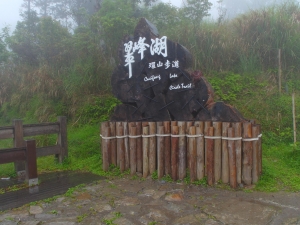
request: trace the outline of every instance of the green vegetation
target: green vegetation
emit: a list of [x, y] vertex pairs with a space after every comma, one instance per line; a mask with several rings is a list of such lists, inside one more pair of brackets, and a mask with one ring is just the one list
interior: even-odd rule
[[[124, 35], [132, 34], [139, 17], [146, 17], [156, 25], [161, 34], [185, 46], [194, 56], [192, 69], [201, 71], [214, 88], [216, 101], [223, 101], [236, 107], [245, 118], [254, 119], [263, 126], [263, 175], [254, 190], [265, 191], [298, 191], [300, 187], [300, 150], [299, 143], [293, 144], [292, 109], [291, 93], [296, 92], [296, 114], [297, 126], [300, 127], [300, 76], [299, 51], [300, 25], [298, 20], [300, 13], [300, 5], [294, 1], [251, 11], [226, 21], [221, 15], [217, 22], [205, 18], [211, 5], [207, 0], [199, 1], [190, 0], [186, 6], [180, 9], [164, 3], [149, 7], [154, 0], [137, 1], [105, 0], [101, 6], [90, 12], [84, 4], [79, 2], [68, 7], [68, 18], [58, 14], [61, 5], [52, 1], [45, 1], [52, 10], [47, 13], [34, 4], [30, 14], [23, 10], [22, 17], [13, 33], [9, 33], [7, 28], [0, 31], [0, 126], [11, 125], [12, 119], [19, 118], [23, 119], [24, 123], [49, 122], [55, 121], [58, 115], [68, 116], [68, 133], [69, 157], [61, 166], [51, 157], [38, 158], [38, 168], [40, 173], [63, 170], [82, 170], [105, 176], [123, 176], [118, 168], [111, 166], [110, 172], [103, 172], [101, 162], [99, 128], [100, 122], [108, 120], [111, 113], [119, 101], [111, 96], [110, 75], [118, 62], [118, 46]], [[0, 165], [0, 177], [16, 177], [12, 164]], [[56, 142], [55, 135], [37, 137], [38, 146]], [[278, 54], [281, 48], [282, 89], [278, 91], [278, 75], [279, 69]], [[12, 147], [12, 140], [0, 140], [1, 148]], [[206, 179], [194, 182], [195, 185], [205, 185]], [[67, 24], [71, 17], [75, 20], [73, 25]], [[297, 140], [300, 140], [300, 132], [297, 132]], [[170, 182], [170, 176], [163, 179]], [[137, 2], [144, 2], [143, 7]], [[153, 179], [158, 178], [155, 172]]]

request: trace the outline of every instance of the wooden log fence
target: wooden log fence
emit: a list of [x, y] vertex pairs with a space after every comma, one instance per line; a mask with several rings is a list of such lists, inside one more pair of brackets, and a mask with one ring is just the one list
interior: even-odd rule
[[[234, 188], [241, 184], [249, 185], [254, 184], [258, 181], [262, 171], [261, 126], [252, 122], [237, 123], [202, 121], [168, 121], [166, 122], [109, 122], [102, 122], [101, 129], [103, 170], [107, 172], [110, 164], [117, 165], [122, 172], [129, 169], [132, 176], [139, 172], [145, 178], [157, 171], [158, 179], [168, 174], [174, 181], [185, 179], [188, 173], [191, 182], [207, 177], [208, 184], [212, 185], [219, 181], [229, 185]], [[126, 139], [128, 139], [128, 153], [125, 146]], [[129, 154], [128, 160], [125, 154]], [[128, 166], [126, 166], [126, 160], [128, 161]]]
[[29, 186], [36, 185], [38, 184], [37, 167], [36, 147], [36, 143], [35, 140], [27, 140], [29, 141], [25, 141], [25, 146], [23, 147], [14, 148], [6, 149], [2, 149], [0, 152], [0, 164], [12, 163], [17, 161], [22, 162], [24, 162], [25, 166], [26, 176], [25, 178], [28, 183]]
[[[67, 121], [65, 116], [59, 116], [57, 122], [51, 123], [29, 124], [23, 125], [22, 120], [13, 120], [13, 126], [0, 127], [0, 139], [13, 139], [13, 148], [23, 148], [26, 146], [26, 142], [24, 138], [28, 137], [32, 138], [33, 136], [51, 134], [58, 134], [56, 145], [40, 147], [36, 148], [36, 157], [39, 157], [51, 155], [55, 155], [61, 164], [68, 155], [67, 132]], [[13, 161], [15, 165], [15, 170], [19, 176], [24, 176], [26, 170], [24, 161], [17, 159]], [[4, 151], [0, 149], [0, 152]]]

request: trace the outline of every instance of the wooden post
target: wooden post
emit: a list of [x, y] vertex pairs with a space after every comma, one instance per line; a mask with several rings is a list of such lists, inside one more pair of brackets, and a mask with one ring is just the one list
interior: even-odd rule
[[282, 73], [281, 58], [281, 49], [278, 49], [278, 82], [279, 94], [281, 94], [281, 85]]
[[261, 129], [261, 125], [258, 124], [257, 126], [258, 128], [259, 139], [258, 144], [258, 154], [259, 160], [258, 159], [259, 166], [258, 164], [259, 171], [259, 175], [261, 175], [262, 171], [262, 136]]
[[[209, 131], [210, 126], [211, 128], [212, 122], [210, 121], [205, 121], [204, 124], [204, 136], [210, 136], [208, 135]], [[205, 172], [205, 176], [207, 176], [207, 148], [206, 139], [205, 142], [205, 154], [204, 152], [205, 156], [205, 168], [204, 166]]]
[[137, 170], [137, 138], [134, 136], [137, 136], [137, 126], [136, 128], [135, 123], [128, 123], [130, 124], [129, 129], [129, 133], [131, 137], [129, 137], [129, 141], [130, 157], [130, 173], [131, 175], [135, 175]]
[[[146, 178], [149, 174], [149, 138], [147, 137], [143, 137], [143, 177]], [[149, 126], [144, 126], [143, 129], [143, 136], [148, 136], [149, 134]]]
[[101, 126], [102, 142], [101, 140], [102, 146], [102, 165], [103, 171], [108, 171], [109, 167], [109, 159], [110, 141], [108, 138], [112, 137], [110, 135], [110, 130], [109, 123], [107, 122], [103, 122], [102, 124], [101, 122]]
[[[122, 126], [118, 126], [116, 127], [117, 131], [117, 151], [118, 151], [117, 153], [119, 161], [118, 163], [120, 168], [120, 171], [123, 172], [125, 171], [125, 147], [124, 138], [121, 137], [124, 136], [124, 127]], [[120, 124], [122, 124], [121, 122]]]
[[[229, 183], [229, 164], [228, 159], [229, 161], [228, 148], [228, 141], [224, 139], [222, 139], [222, 182], [225, 183]], [[222, 137], [228, 137], [227, 130], [230, 126], [230, 123], [228, 122], [223, 122], [222, 125]]]
[[26, 161], [25, 165], [26, 173], [26, 181], [28, 182], [29, 186], [36, 185], [38, 184], [37, 164], [36, 145], [36, 144], [35, 140], [30, 140], [26, 141]]
[[59, 163], [62, 163], [64, 159], [68, 157], [68, 151], [67, 134], [67, 119], [65, 116], [61, 116], [57, 118], [60, 125], [60, 130], [58, 136], [58, 145], [59, 145], [61, 149], [60, 148], [60, 153], [58, 157]]
[[[120, 157], [121, 152], [118, 146], [118, 142], [119, 138], [116, 138], [117, 144], [117, 165], [120, 169], [120, 160], [121, 162]], [[118, 127], [123, 127], [122, 122], [116, 122], [116, 136], [123, 136], [123, 132], [122, 130], [122, 135], [119, 135], [120, 133], [121, 132], [117, 130], [121, 128]]]
[[296, 119], [295, 104], [295, 94], [293, 91], [292, 98], [292, 104], [293, 120], [293, 129], [294, 139], [294, 143], [295, 145], [297, 140], [296, 135]]
[[[236, 140], [234, 146], [235, 146], [236, 158], [237, 182], [239, 184], [243, 183], [242, 182], [242, 140]], [[237, 123], [233, 123], [232, 126], [234, 130], [234, 137], [242, 137], [242, 123], [240, 122], [235, 122]]]
[[242, 171], [242, 181], [247, 185], [251, 185], [252, 181], [252, 163], [253, 155], [252, 142], [246, 140], [252, 138], [252, 124], [248, 122], [244, 123], [243, 124], [243, 150]]
[[[236, 156], [235, 145], [234, 147], [235, 141], [233, 140], [228, 140], [228, 145], [229, 163], [229, 174], [230, 180], [229, 178], [231, 188], [235, 188], [237, 187], [237, 183], [236, 166]], [[229, 138], [233, 138], [235, 136], [234, 133], [234, 129], [232, 128], [228, 128], [228, 136]]]
[[[158, 179], [161, 179], [164, 175], [164, 142], [164, 138], [163, 136], [157, 136], [157, 164], [158, 170], [157, 168]], [[164, 133], [164, 126], [158, 126], [158, 127], [157, 131], [158, 135], [163, 135]]]
[[[186, 164], [187, 162], [186, 166], [187, 164], [187, 168], [189, 168], [188, 162], [190, 161], [189, 158], [190, 157], [189, 154], [190, 153], [188, 149], [189, 144], [189, 140], [190, 139], [186, 138], [187, 153], [186, 160], [187, 158]], [[193, 127], [194, 122], [192, 121], [187, 121], [186, 124], [186, 129], [185, 134], [189, 135], [187, 134], [189, 134], [189, 129], [192, 125]]]
[[[197, 169], [196, 171], [197, 163], [197, 159], [196, 142], [196, 137], [189, 137], [188, 139], [189, 147], [188, 145], [189, 157], [189, 161], [188, 166], [189, 164], [190, 177], [190, 181], [193, 182], [196, 180], [197, 176]], [[191, 126], [189, 129], [189, 135], [191, 136], [195, 136], [196, 134], [196, 128], [195, 126]]]
[[186, 123], [182, 121], [179, 121], [178, 124], [179, 131], [179, 135], [183, 135], [181, 137], [179, 137], [179, 141], [178, 164], [178, 179], [183, 180], [186, 176], [186, 167], [187, 169], [186, 160], [187, 155], [186, 142], [186, 138], [184, 135], [186, 135]]
[[221, 163], [222, 151], [222, 147], [221, 143], [222, 143], [221, 137], [222, 133], [222, 122], [213, 122], [214, 132], [214, 136], [218, 139], [214, 139], [214, 176], [215, 182], [218, 182], [221, 178], [221, 173], [222, 167]]
[[[207, 162], [206, 166], [207, 170], [207, 175], [208, 185], [212, 186], [213, 185], [215, 181], [214, 176], [214, 140], [210, 138], [206, 138], [205, 140], [206, 144], [207, 158]], [[207, 135], [208, 137], [212, 137], [214, 134], [214, 129], [215, 128], [212, 127], [208, 128]]]
[[[164, 144], [164, 148], [165, 166], [165, 175], [171, 175], [171, 137], [169, 136], [165, 136], [164, 140], [165, 140]], [[165, 134], [171, 134], [171, 130], [170, 121], [166, 121], [162, 124], [164, 125], [164, 130]]]
[[253, 127], [252, 125], [252, 134], [253, 138], [257, 138], [257, 140], [255, 140], [252, 142], [253, 154], [253, 160], [252, 177], [252, 183], [254, 184], [258, 182], [259, 174], [259, 153], [258, 144], [259, 140], [258, 135], [259, 135], [258, 131], [258, 127], [254, 125]]
[[[114, 165], [115, 166], [117, 166], [117, 143], [116, 138], [112, 139], [111, 138], [111, 143], [110, 148], [111, 146], [110, 159], [111, 157], [110, 162], [110, 163]], [[110, 133], [111, 137], [115, 137], [116, 135], [116, 124], [115, 122], [111, 122], [109, 123], [110, 129]]]
[[[14, 143], [14, 147], [16, 148], [20, 147], [24, 147], [25, 145], [23, 133], [23, 125], [22, 120], [13, 120], [14, 132], [14, 140], [13, 138]], [[14, 162], [15, 170], [18, 176], [24, 178], [25, 176], [25, 163], [21, 161], [16, 161], [18, 162]]]
[[[124, 138], [125, 154], [125, 170], [128, 170], [130, 167], [130, 159], [129, 144], [129, 138], [127, 137]], [[123, 127], [124, 131], [123, 135], [126, 136], [129, 134], [128, 126], [128, 122], [123, 122]]]
[[171, 134], [175, 136], [175, 137], [171, 137], [171, 174], [172, 178], [174, 181], [178, 179], [177, 172], [178, 174], [178, 160], [179, 142], [179, 137], [176, 137], [179, 133], [179, 127], [177, 126], [172, 126], [171, 132], [173, 133]]
[[197, 158], [197, 179], [200, 180], [204, 178], [204, 135], [203, 137], [204, 131], [204, 123], [199, 121], [198, 121], [196, 122], [195, 123], [196, 131], [196, 135], [203, 135], [196, 138]]
[[[137, 144], [137, 172], [142, 173], [143, 171], [143, 150], [142, 141], [142, 137], [138, 137], [136, 141], [137, 141], [136, 146]], [[141, 136], [142, 134], [142, 123], [140, 122], [136, 122], [137, 132], [137, 136]]]
[[155, 138], [156, 132], [156, 123], [154, 122], [149, 122], [149, 135], [153, 135], [153, 137], [150, 137], [149, 140], [149, 171], [151, 175], [155, 172], [156, 168], [156, 136]]

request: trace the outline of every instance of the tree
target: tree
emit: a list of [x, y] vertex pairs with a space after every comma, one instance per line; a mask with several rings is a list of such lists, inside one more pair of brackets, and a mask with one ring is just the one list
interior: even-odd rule
[[8, 57], [9, 57], [9, 53], [7, 49], [7, 44], [5, 42], [5, 38], [9, 37], [8, 36], [9, 31], [7, 27], [6, 27], [4, 28], [3, 28], [1, 33], [0, 34], [0, 64], [7, 61]]
[[209, 12], [210, 9], [212, 5], [208, 0], [185, 0], [183, 4], [182, 12], [184, 17], [188, 18], [189, 19], [193, 22], [194, 26], [197, 25], [199, 25], [203, 18], [210, 15]]

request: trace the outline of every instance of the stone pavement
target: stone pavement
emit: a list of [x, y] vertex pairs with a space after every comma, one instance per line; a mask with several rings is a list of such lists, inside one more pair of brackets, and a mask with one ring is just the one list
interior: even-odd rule
[[300, 225], [300, 193], [261, 193], [257, 192], [249, 193], [242, 191], [227, 190], [180, 183], [172, 183], [150, 179], [142, 180], [128, 177], [109, 180], [101, 180], [89, 185], [75, 190], [71, 196], [62, 195], [52, 199], [29, 204], [16, 209], [5, 211], [0, 213], [0, 225], [64, 225], [85, 224], [89, 225], [104, 224], [130, 225], [137, 224], [152, 225], [156, 224], [179, 225], [194, 225], [198, 224], [211, 225], [227, 224], [246, 225], [274, 225], [281, 224], [288, 225], [292, 224], [296, 225]]

